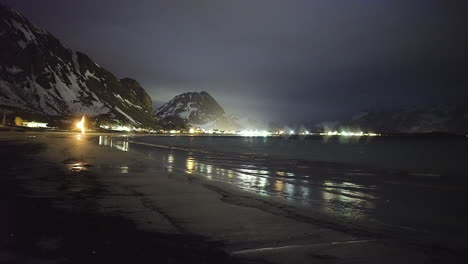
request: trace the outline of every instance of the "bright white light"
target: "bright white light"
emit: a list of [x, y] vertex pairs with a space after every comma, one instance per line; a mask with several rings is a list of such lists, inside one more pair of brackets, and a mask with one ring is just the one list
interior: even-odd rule
[[189, 131], [189, 133], [194, 133], [195, 131], [195, 129], [194, 128], [190, 128]]
[[290, 135], [294, 135], [295, 133], [294, 129], [293, 131], [292, 129], [290, 132]]
[[267, 131], [249, 130], [247, 131], [241, 131], [239, 134], [239, 135], [249, 137], [253, 137], [264, 136], [264, 137], [272, 135], [271, 134], [271, 133]]
[[85, 117], [83, 116], [81, 120], [82, 121], [77, 122], [77, 128], [81, 130], [81, 134], [84, 134], [86, 129], [85, 122]]
[[45, 128], [47, 127], [47, 123], [42, 123], [33, 121], [29, 122], [25, 121], [23, 122], [23, 126], [27, 127], [36, 128]]
[[320, 133], [320, 135], [329, 136], [342, 136], [351, 137], [370, 136], [380, 136], [380, 134], [372, 133], [365, 133], [362, 131], [357, 132], [347, 131], [340, 131], [342, 132], [334, 131], [327, 131], [329, 132]]

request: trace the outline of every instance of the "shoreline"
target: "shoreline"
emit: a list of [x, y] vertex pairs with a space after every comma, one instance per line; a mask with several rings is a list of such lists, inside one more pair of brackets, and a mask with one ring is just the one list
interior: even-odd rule
[[[135, 223], [123, 216], [102, 214], [97, 208], [98, 204], [93, 201], [84, 205], [81, 196], [88, 195], [96, 197], [105, 195], [105, 190], [97, 182], [93, 181], [94, 188], [83, 192], [73, 197], [60, 197], [43, 189], [39, 192], [27, 189], [24, 181], [33, 180], [38, 177], [46, 181], [62, 181], [66, 177], [73, 177], [76, 173], [68, 172], [54, 164], [37, 157], [44, 146], [40, 143], [29, 143], [0, 140], [2, 147], [0, 153], [3, 161], [7, 162], [3, 169], [0, 187], [0, 208], [3, 214], [1, 218], [0, 263], [36, 263], [40, 262], [63, 263], [152, 263], [156, 262], [185, 263], [239, 263], [233, 258], [228, 256], [222, 249], [222, 243], [209, 241], [205, 238], [196, 235], [145, 231], [139, 229]], [[87, 173], [79, 172], [80, 177], [85, 177], [92, 181], [96, 175], [91, 172]], [[24, 155], [13, 151], [20, 147], [29, 153]], [[27, 160], [26, 166], [19, 165]]]
[[[62, 136], [41, 134], [33, 138], [15, 134], [10, 137], [0, 136], [0, 144], [13, 144], [12, 151], [22, 142], [43, 144], [44, 148], [38, 153], [27, 153], [33, 157], [31, 161], [24, 157], [16, 157], [9, 167], [19, 167], [26, 159], [32, 167], [57, 169], [54, 177], [40, 169], [34, 170], [34, 174], [23, 172], [16, 172], [9, 176], [22, 179], [22, 186], [28, 187], [19, 194], [33, 196], [27, 199], [49, 200], [53, 211], [49, 217], [81, 211], [92, 212], [104, 226], [109, 222], [108, 232], [115, 232], [120, 226], [109, 219], [120, 219], [132, 226], [130, 233], [135, 234], [135, 241], [150, 234], [175, 243], [188, 243], [187, 252], [205, 247], [203, 255], [223, 262], [244, 260], [251, 261], [258, 259], [284, 264], [292, 252], [321, 264], [320, 252], [325, 251], [336, 260], [349, 254], [349, 247], [359, 247], [349, 256], [371, 262], [388, 259], [394, 261], [409, 255], [413, 264], [429, 259], [435, 260], [450, 259], [458, 254], [444, 249], [427, 253], [427, 249], [416, 244], [399, 242], [390, 237], [375, 237], [367, 235], [358, 229], [348, 233], [329, 222], [312, 221], [296, 208], [271, 198], [266, 199], [251, 193], [239, 190], [234, 186], [205, 179], [205, 175], [189, 174], [175, 162], [172, 173], [166, 165], [157, 161], [166, 155], [160, 151], [154, 152], [151, 158], [141, 153], [127, 152], [95, 145], [95, 134], [78, 140], [69, 134]], [[29, 207], [31, 219], [45, 209], [33, 210]], [[376, 254], [366, 255], [371, 248]], [[126, 239], [115, 235], [114, 240]], [[78, 220], [72, 220], [75, 225], [81, 224]], [[236, 257], [234, 260], [223, 251]], [[191, 240], [201, 240], [193, 245]], [[175, 252], [176, 248], [171, 248], [168, 252]], [[71, 218], [77, 218], [75, 213]]]
[[[288, 134], [282, 135], [278, 135], [274, 134], [266, 136], [248, 136], [236, 134], [208, 133], [177, 133], [173, 134], [169, 133], [156, 133], [132, 131], [123, 131], [100, 129], [86, 131], [86, 134], [93, 135], [105, 135], [109, 134], [116, 135], [147, 136], [166, 136], [170, 137], [174, 136], [179, 137], [252, 137], [263, 137], [283, 139], [299, 139], [297, 138], [308, 139], [325, 138], [336, 139], [344, 136], [338, 135], [318, 135], [319, 132], [315, 132], [308, 135], [297, 134], [289, 135]], [[366, 135], [362, 136], [352, 136], [346, 137], [352, 139], [365, 139], [378, 137], [389, 138], [409, 138], [413, 139], [424, 138], [464, 138], [468, 137], [468, 134], [464, 133], [446, 132], [439, 132], [436, 131], [432, 132], [405, 133], [395, 132], [386, 132], [378, 134], [378, 136], [370, 136]], [[64, 129], [40, 128], [32, 128], [20, 126], [8, 125], [4, 125], [0, 124], [0, 132], [22, 132], [45, 133], [63, 133], [67, 134], [72, 133], [79, 134], [79, 131]]]

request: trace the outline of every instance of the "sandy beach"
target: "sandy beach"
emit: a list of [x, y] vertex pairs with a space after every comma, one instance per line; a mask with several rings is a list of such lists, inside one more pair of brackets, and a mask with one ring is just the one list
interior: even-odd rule
[[[1, 228], [0, 249], [0, 263], [190, 263], [451, 263], [462, 256], [463, 244], [435, 244], [424, 235], [410, 230], [402, 230], [375, 224], [364, 225], [357, 221], [338, 219], [323, 214], [323, 207], [300, 204], [280, 196], [264, 195], [250, 191], [228, 181], [218, 180], [226, 167], [215, 163], [211, 165], [209, 175], [193, 169], [196, 164], [186, 157], [191, 154], [183, 150], [158, 148], [158, 150], [144, 151], [144, 146], [133, 141], [121, 144], [118, 140], [113, 143], [106, 142], [119, 135], [103, 135], [62, 133], [0, 132], [2, 170], [0, 192]], [[137, 152], [127, 144], [143, 146]]]

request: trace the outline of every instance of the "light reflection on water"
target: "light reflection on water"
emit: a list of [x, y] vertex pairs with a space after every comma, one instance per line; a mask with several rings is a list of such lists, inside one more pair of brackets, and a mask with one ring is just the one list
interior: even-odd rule
[[376, 199], [376, 197], [370, 193], [366, 193], [361, 190], [371, 189], [371, 190], [375, 189], [375, 186], [365, 186], [353, 183], [347, 182], [336, 182], [326, 181], [323, 183], [324, 189], [324, 199], [329, 200], [337, 200], [343, 202], [351, 203], [360, 205], [362, 207], [369, 209], [373, 209], [375, 205], [371, 201]]
[[67, 164], [70, 171], [75, 172], [81, 172], [89, 170], [87, 168], [89, 165], [87, 163], [81, 162], [77, 162], [73, 163]]
[[[128, 152], [129, 150], [129, 145], [128, 138], [124, 137], [119, 137], [113, 138], [110, 136], [99, 136], [98, 141], [98, 145], [117, 149], [121, 151]], [[114, 169], [122, 174], [128, 174], [130, 169], [129, 166], [125, 165], [120, 165], [122, 166], [115, 167]]]
[[127, 174], [129, 169], [128, 166], [121, 166], [120, 168], [120, 172], [123, 174]]
[[[319, 180], [307, 166], [302, 166], [303, 173], [299, 173], [298, 169], [294, 165], [278, 168], [257, 165], [255, 161], [242, 158], [238, 159], [234, 162], [224, 157], [210, 157], [208, 162], [203, 160], [204, 156], [197, 155], [197, 153], [185, 152], [163, 151], [164, 155], [161, 161], [169, 173], [179, 172], [203, 177], [207, 179], [230, 183], [242, 189], [253, 192], [263, 196], [272, 196], [307, 205], [316, 204], [319, 200], [328, 210], [333, 211], [337, 207], [354, 209], [359, 211], [355, 216], [365, 210], [375, 209], [374, 201], [378, 198], [371, 194], [375, 191], [375, 186], [361, 185], [348, 181], [336, 179]], [[113, 138], [108, 136], [99, 136], [99, 145], [111, 147], [123, 151], [129, 151], [129, 143], [128, 138], [124, 137]], [[130, 169], [126, 166], [121, 166], [120, 173], [128, 173]], [[340, 170], [329, 169], [323, 173], [337, 174]], [[345, 171], [342, 175], [357, 175], [352, 171]], [[160, 151], [154, 149], [146, 153], [148, 157], [152, 157], [151, 152]], [[359, 172], [365, 176], [365, 172]]]
[[172, 173], [174, 169], [174, 155], [173, 153], [169, 153], [167, 156], [167, 164], [166, 169], [167, 167], [168, 172]]
[[195, 156], [188, 155], [185, 160], [185, 166], [184, 171], [188, 174], [195, 174], [208, 179], [231, 183], [244, 190], [251, 191], [263, 196], [272, 196], [281, 198], [307, 205], [315, 203], [319, 200], [325, 205], [331, 208], [348, 206], [351, 210], [358, 210], [358, 213], [354, 213], [354, 217], [359, 217], [363, 210], [375, 209], [374, 201], [378, 198], [371, 193], [375, 190], [375, 186], [367, 186], [361, 185], [347, 181], [333, 180], [326, 180], [317, 182], [317, 180], [307, 175], [302, 176], [292, 171], [269, 169], [265, 167], [257, 167], [251, 164], [239, 166], [234, 168], [211, 164], [201, 161]]
[[[466, 221], [459, 221], [463, 224], [454, 223], [453, 219], [458, 219], [462, 214], [462, 220], [467, 219], [461, 212], [466, 212], [465, 205], [458, 205], [467, 197], [463, 190], [453, 192], [452, 188], [464, 188], [447, 183], [448, 189], [443, 189], [434, 178], [439, 175], [424, 173], [401, 173], [399, 169], [372, 169], [364, 164], [346, 163], [333, 155], [340, 155], [340, 151], [332, 151], [333, 162], [317, 159], [317, 163], [310, 157], [304, 159], [291, 156], [271, 156], [242, 153], [186, 151], [179, 147], [173, 148], [168, 142], [169, 147], [156, 147], [143, 142], [139, 144], [132, 139], [130, 147], [127, 138], [121, 137], [111, 138], [102, 135], [99, 139], [99, 145], [106, 146], [125, 151], [137, 152], [150, 159], [159, 168], [167, 169], [168, 175], [161, 173], [154, 174], [154, 177], [167, 176], [174, 179], [179, 175], [190, 175], [209, 180], [227, 183], [233, 186], [260, 196], [287, 201], [288, 204], [303, 208], [318, 216], [323, 213], [329, 216], [351, 220], [364, 220], [366, 224], [384, 223], [394, 226], [422, 227], [428, 230], [435, 227], [452, 225], [458, 230]], [[121, 173], [132, 173], [136, 166], [120, 167]], [[328, 152], [322, 148], [317, 148], [324, 158]], [[82, 165], [72, 169], [82, 169]], [[425, 177], [423, 182], [417, 177]], [[158, 138], [158, 140], [169, 140], [166, 138]], [[210, 149], [203, 144], [203, 149]], [[446, 201], [450, 201], [446, 207]]]
[[186, 161], [186, 173], [191, 174], [193, 173], [196, 167], [195, 164], [196, 164], [194, 159], [193, 158], [189, 156]]
[[129, 151], [129, 145], [128, 138], [117, 138], [113, 139], [112, 137], [108, 136], [99, 136], [99, 139], [98, 144], [104, 146], [106, 146], [118, 149], [119, 150], [127, 152]]

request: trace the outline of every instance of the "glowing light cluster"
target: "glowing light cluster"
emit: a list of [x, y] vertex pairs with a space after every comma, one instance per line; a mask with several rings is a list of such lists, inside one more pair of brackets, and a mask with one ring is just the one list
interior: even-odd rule
[[23, 121], [22, 124], [24, 127], [37, 128], [47, 128], [47, 124], [49, 123], [45, 123], [32, 121], [31, 122]]
[[342, 132], [334, 131], [330, 131], [326, 132], [320, 133], [320, 135], [327, 136], [342, 136], [351, 137], [370, 136], [380, 136], [380, 134], [374, 133], [366, 133], [362, 131], [357, 132], [347, 131], [340, 131]]
[[240, 131], [239, 135], [244, 136], [251, 137], [260, 136], [264, 136], [264, 137], [272, 135], [271, 134], [271, 133], [267, 131], [249, 130], [245, 131]]
[[120, 131], [133, 131], [131, 130], [140, 131], [136, 128], [127, 126], [117, 125], [111, 125], [113, 126], [107, 125], [100, 125], [100, 128], [107, 129], [107, 130]]

